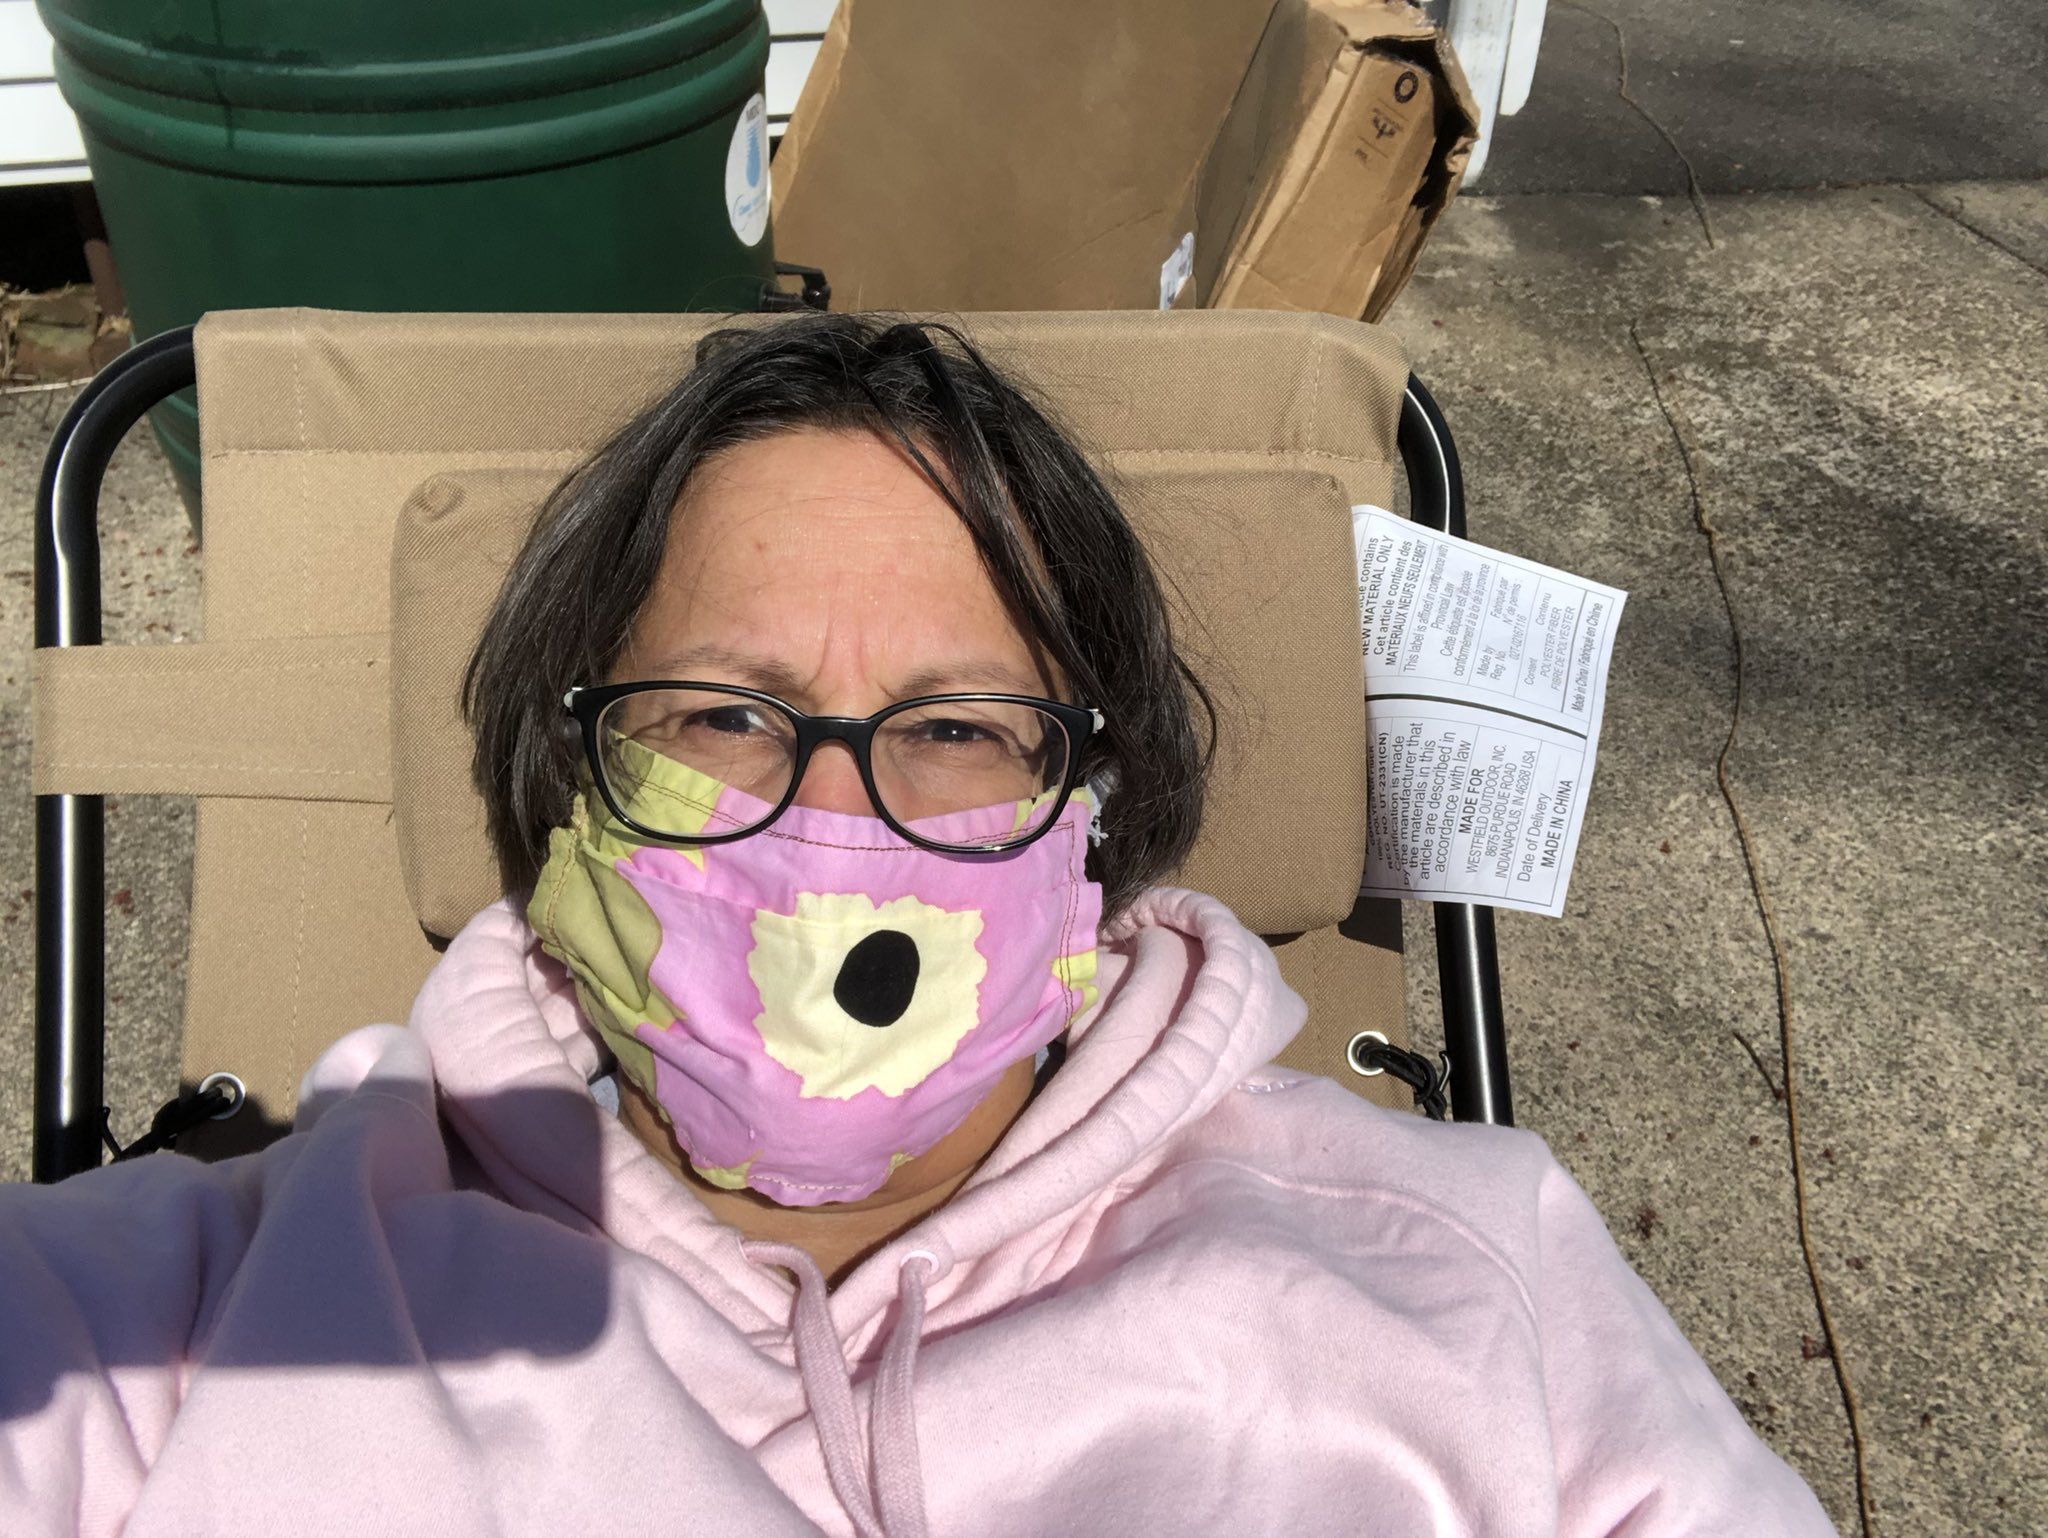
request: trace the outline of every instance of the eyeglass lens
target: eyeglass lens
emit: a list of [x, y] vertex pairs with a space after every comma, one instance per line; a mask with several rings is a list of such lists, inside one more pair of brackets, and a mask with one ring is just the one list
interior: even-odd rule
[[[966, 812], [1001, 809], [1005, 836], [1021, 836], [1059, 814], [1050, 796], [1066, 779], [1068, 736], [1058, 719], [1034, 707], [984, 698], [915, 705], [887, 716], [874, 731], [870, 755], [874, 787], [888, 817], [909, 825]], [[633, 757], [615, 746], [622, 738], [773, 808], [789, 789], [798, 751], [795, 723], [774, 706], [746, 696], [698, 688], [668, 688], [625, 695], [607, 707], [598, 722], [608, 786], [619, 801], [644, 807], [634, 818], [655, 831], [690, 838], [697, 829], [662, 827], [663, 797], [638, 797]], [[989, 837], [989, 829], [957, 834], [962, 842]], [[951, 830], [941, 830], [935, 842], [953, 842]]]

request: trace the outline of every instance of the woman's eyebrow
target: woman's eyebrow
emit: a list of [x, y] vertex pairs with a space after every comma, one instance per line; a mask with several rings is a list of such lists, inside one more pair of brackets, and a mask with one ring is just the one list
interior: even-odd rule
[[[738, 683], [793, 700], [806, 688], [806, 680], [785, 662], [768, 656], [714, 642], [704, 642], [648, 660], [646, 678]], [[989, 658], [965, 658], [921, 668], [895, 682], [889, 697], [899, 700], [942, 693], [984, 691], [1037, 695], [1045, 690], [1041, 678]]]
[[791, 694], [800, 690], [803, 681], [794, 669], [777, 659], [708, 641], [649, 660], [649, 678], [690, 679], [708, 683], [733, 682], [746, 684], [772, 694]]
[[900, 699], [947, 692], [986, 691], [1036, 695], [1044, 690], [1043, 680], [993, 660], [965, 659], [953, 663], [921, 669], [899, 681], [893, 693]]

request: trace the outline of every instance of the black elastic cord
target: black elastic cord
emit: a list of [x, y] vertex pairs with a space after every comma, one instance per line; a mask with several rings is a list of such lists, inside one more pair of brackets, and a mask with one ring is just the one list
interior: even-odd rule
[[113, 1137], [110, 1125], [111, 1109], [102, 1108], [102, 1138], [116, 1163], [161, 1150], [174, 1149], [180, 1136], [229, 1108], [234, 1102], [234, 1092], [224, 1085], [215, 1085], [167, 1102], [153, 1116], [149, 1132], [124, 1148]]
[[1376, 1070], [1388, 1073], [1411, 1089], [1418, 1108], [1430, 1119], [1444, 1121], [1448, 1113], [1447, 1087], [1449, 1076], [1449, 1060], [1442, 1056], [1436, 1065], [1420, 1054], [1366, 1037], [1353, 1045], [1352, 1056], [1354, 1064], [1361, 1072]]

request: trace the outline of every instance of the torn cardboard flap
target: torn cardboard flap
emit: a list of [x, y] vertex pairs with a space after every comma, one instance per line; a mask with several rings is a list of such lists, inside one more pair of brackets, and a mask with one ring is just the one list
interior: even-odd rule
[[1477, 130], [1477, 108], [1449, 46], [1421, 12], [1405, 6], [1340, 0], [1280, 0], [1205, 166], [1197, 244], [1210, 254], [1196, 269], [1200, 302], [1208, 307], [1300, 309], [1377, 319], [1403, 286], [1435, 219], [1456, 195]]
[[773, 167], [777, 252], [825, 270], [843, 307], [944, 311], [1188, 307], [1282, 308], [1376, 318], [1404, 283], [1431, 225], [1456, 193], [1476, 131], [1477, 111], [1451, 52], [1421, 11], [1398, 0], [1133, 0], [1040, 0], [1028, 7], [962, 6], [955, 0], [841, 0]]

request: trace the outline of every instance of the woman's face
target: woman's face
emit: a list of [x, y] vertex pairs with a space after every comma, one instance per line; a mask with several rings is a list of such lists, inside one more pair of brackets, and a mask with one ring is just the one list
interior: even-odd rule
[[[957, 690], [1058, 696], [1051, 662], [1018, 629], [995, 590], [960, 518], [899, 447], [869, 433], [800, 430], [741, 445], [702, 464], [677, 509], [664, 562], [614, 672], [613, 681], [669, 678], [740, 684], [769, 693], [810, 714], [863, 717], [902, 699]], [[796, 798], [802, 806], [874, 816], [849, 749], [834, 741], [814, 754]]]

